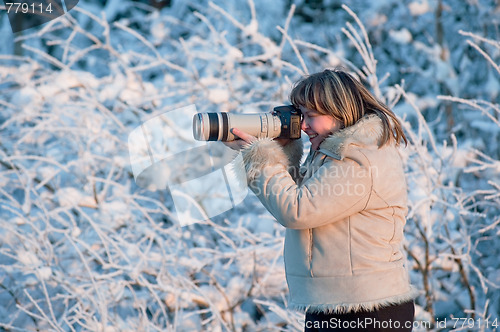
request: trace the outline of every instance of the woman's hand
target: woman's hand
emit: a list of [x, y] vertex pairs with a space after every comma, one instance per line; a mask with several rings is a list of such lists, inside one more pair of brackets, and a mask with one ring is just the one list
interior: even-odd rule
[[231, 149], [239, 151], [240, 150], [247, 145], [257, 140], [257, 138], [256, 137], [251, 135], [236, 128], [231, 128], [231, 133], [236, 136], [240, 138], [239, 140], [235, 140], [226, 142], [222, 142], [227, 146], [231, 148]]
[[[232, 128], [231, 131], [232, 134], [240, 138], [239, 140], [235, 140], [231, 141], [223, 142], [224, 144], [234, 150], [238, 150], [238, 151], [245, 147], [247, 145], [257, 140], [257, 138], [256, 137], [251, 135], [236, 128]], [[291, 140], [292, 139], [284, 138], [275, 138], [274, 140], [279, 143], [282, 147], [286, 146]]]

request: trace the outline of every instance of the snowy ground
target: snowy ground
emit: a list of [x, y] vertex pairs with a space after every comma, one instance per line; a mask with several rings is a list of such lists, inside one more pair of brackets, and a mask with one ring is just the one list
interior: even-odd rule
[[[191, 104], [201, 111], [262, 112], [286, 102], [291, 84], [302, 75], [340, 64], [361, 78], [402, 120], [411, 143], [401, 151], [406, 166], [410, 202], [405, 247], [410, 260], [412, 281], [421, 293], [417, 300], [417, 320], [434, 323], [430, 330], [494, 330], [500, 323], [500, 245], [497, 239], [500, 232], [500, 66], [499, 5], [493, 0], [348, 1], [345, 6], [336, 0], [300, 1], [276, 0], [172, 2], [158, 11], [144, 2], [83, 0], [65, 17], [13, 36], [6, 15], [0, 17], [0, 331], [301, 331], [303, 316], [286, 309], [287, 295], [282, 254], [284, 231], [250, 193], [236, 207], [205, 221], [181, 227], [170, 190], [147, 190], [136, 185], [129, 157], [129, 135], [136, 127], [162, 114]], [[168, 122], [165, 138], [182, 140], [186, 133]]]

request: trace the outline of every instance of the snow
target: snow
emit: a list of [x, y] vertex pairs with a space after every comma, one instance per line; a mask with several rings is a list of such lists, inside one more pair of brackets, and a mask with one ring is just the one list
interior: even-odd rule
[[425, 0], [421, 1], [414, 1], [409, 3], [408, 6], [411, 15], [416, 16], [423, 15], [427, 13], [432, 11], [432, 9], [428, 1], [429, 0]]
[[411, 32], [408, 29], [404, 28], [400, 30], [389, 30], [389, 35], [396, 43], [401, 44], [407, 44], [411, 42], [412, 42], [412, 36]]
[[208, 95], [208, 100], [211, 102], [215, 104], [221, 104], [226, 102], [229, 101], [230, 96], [230, 92], [226, 89], [220, 88], [219, 89], [215, 88], [214, 89], [210, 89]]
[[[348, 9], [330, 0], [312, 2], [276, 0], [173, 2], [159, 11], [140, 1], [82, 1], [65, 17], [13, 37], [6, 17], [1, 15], [2, 43], [0, 47], [0, 320], [0, 330], [115, 331], [301, 331], [304, 315], [286, 309], [287, 291], [282, 255], [284, 231], [247, 188], [240, 154], [228, 154], [219, 146], [193, 140], [191, 119], [196, 112], [266, 112], [287, 101], [290, 87], [302, 75], [341, 65], [362, 78], [372, 91], [390, 104], [402, 122], [410, 143], [400, 148], [409, 187], [405, 250], [409, 254], [410, 278], [421, 295], [417, 297], [416, 320], [428, 321], [500, 313], [499, 235], [500, 231], [499, 81], [498, 6], [491, 1], [446, 1], [439, 23], [436, 19], [439, 0], [350, 2]], [[470, 290], [476, 305], [471, 307]], [[442, 27], [442, 40], [436, 33]], [[287, 15], [294, 13], [287, 25]]]
[[85, 199], [85, 196], [76, 188], [70, 187], [67, 187], [59, 189], [55, 195], [57, 197], [59, 205], [63, 207], [70, 207], [78, 204]]
[[36, 255], [32, 252], [24, 250], [23, 250], [18, 253], [18, 261], [23, 264], [31, 267], [32, 266], [36, 267], [41, 265], [41, 262]]

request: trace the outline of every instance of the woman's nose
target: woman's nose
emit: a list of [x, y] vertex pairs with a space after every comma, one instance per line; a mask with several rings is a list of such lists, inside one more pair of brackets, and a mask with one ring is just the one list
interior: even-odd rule
[[308, 127], [305, 120], [302, 120], [301, 125], [301, 130], [305, 131], [307, 128]]

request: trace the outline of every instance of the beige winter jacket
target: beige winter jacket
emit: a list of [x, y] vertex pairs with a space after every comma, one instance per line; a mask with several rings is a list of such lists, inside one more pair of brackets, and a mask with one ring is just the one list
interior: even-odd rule
[[275, 140], [261, 139], [248, 146], [243, 152], [250, 187], [264, 205], [280, 224], [286, 227], [284, 255], [286, 275], [290, 293], [289, 307], [303, 311], [340, 312], [358, 311], [363, 309], [372, 310], [383, 306], [405, 302], [414, 298], [414, 292], [410, 284], [406, 267], [406, 258], [402, 250], [403, 231], [407, 209], [407, 194], [402, 162], [394, 143], [389, 143], [378, 149], [377, 143], [382, 134], [382, 123], [378, 116], [369, 114], [353, 125], [337, 132], [325, 139], [318, 150], [310, 153], [304, 165], [297, 171], [302, 152], [302, 142], [297, 140], [282, 148]]

